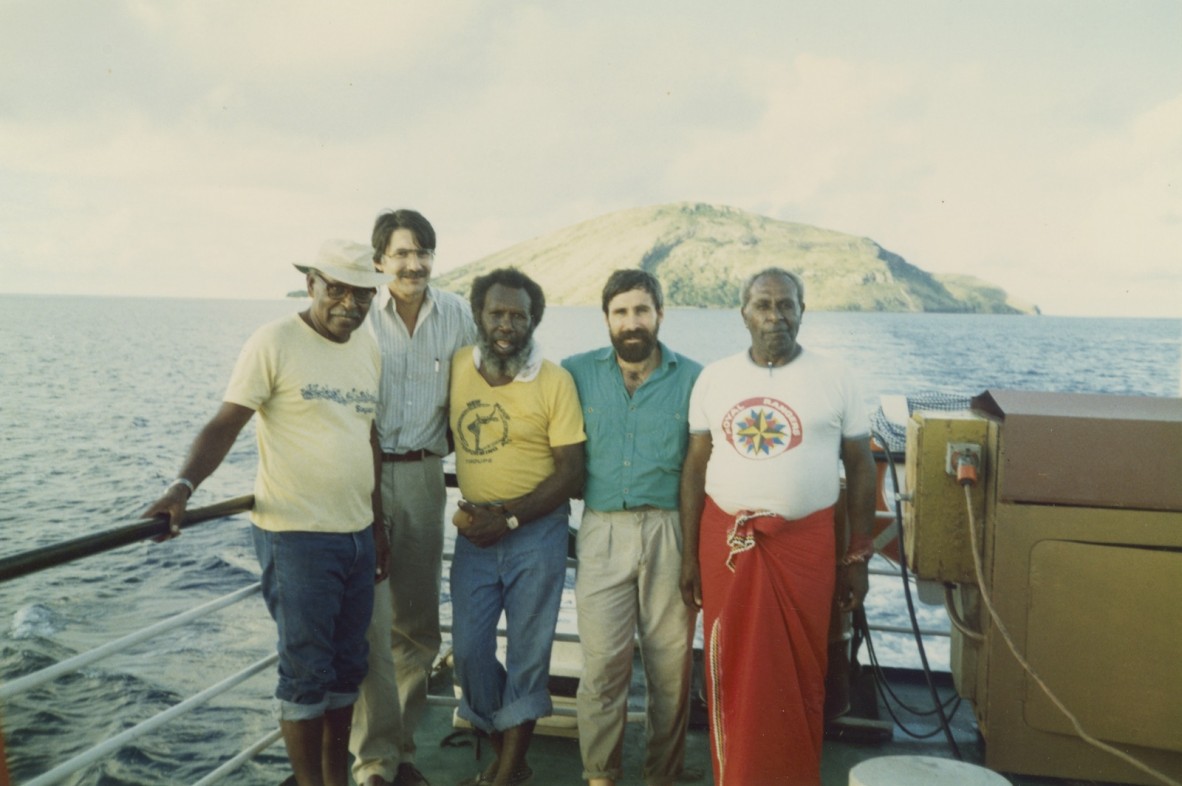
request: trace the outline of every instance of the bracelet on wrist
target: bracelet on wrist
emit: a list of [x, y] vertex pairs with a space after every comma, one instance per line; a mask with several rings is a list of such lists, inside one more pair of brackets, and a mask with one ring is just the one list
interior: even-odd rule
[[853, 564], [866, 564], [875, 552], [874, 541], [871, 535], [859, 533], [853, 533], [850, 537], [846, 553], [837, 563], [841, 566], [847, 566]]
[[867, 552], [864, 551], [855, 553], [848, 553], [839, 560], [837, 564], [843, 567], [847, 567], [854, 564], [866, 564], [871, 556], [873, 556], [873, 551]]
[[178, 477], [167, 487], [170, 489], [177, 486], [182, 486], [188, 490], [188, 497], [191, 497], [195, 490], [195, 486], [189, 479], [182, 477]]

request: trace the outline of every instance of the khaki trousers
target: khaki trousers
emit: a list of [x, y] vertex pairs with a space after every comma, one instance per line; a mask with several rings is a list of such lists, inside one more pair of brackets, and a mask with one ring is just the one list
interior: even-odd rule
[[373, 616], [367, 634], [370, 649], [368, 674], [360, 687], [360, 695], [355, 705], [349, 748], [354, 757], [353, 774], [358, 784], [374, 773], [392, 781], [400, 762], [415, 762], [414, 733], [426, 707], [428, 677], [440, 647], [439, 608], [446, 490], [440, 457], [431, 456], [416, 462], [389, 462], [382, 465], [383, 512], [390, 542], [390, 578], [376, 587]]
[[584, 767], [583, 777], [622, 779], [621, 758], [634, 651], [634, 639], [638, 638], [647, 686], [646, 754], [643, 775], [647, 784], [669, 785], [682, 770], [688, 717], [693, 627], [696, 614], [683, 603], [679, 587], [682, 536], [677, 511], [653, 509], [603, 513], [588, 508], [584, 512], [577, 540], [578, 562], [576, 589], [578, 629], [584, 656], [584, 669], [577, 695], [579, 738]]

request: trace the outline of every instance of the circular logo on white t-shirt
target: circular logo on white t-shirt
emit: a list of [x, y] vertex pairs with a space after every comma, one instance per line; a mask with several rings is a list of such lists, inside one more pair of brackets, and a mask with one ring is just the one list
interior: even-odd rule
[[722, 428], [727, 440], [739, 454], [752, 459], [772, 458], [798, 446], [802, 439], [800, 418], [787, 404], [772, 398], [758, 397], [744, 400], [731, 408], [723, 418]]

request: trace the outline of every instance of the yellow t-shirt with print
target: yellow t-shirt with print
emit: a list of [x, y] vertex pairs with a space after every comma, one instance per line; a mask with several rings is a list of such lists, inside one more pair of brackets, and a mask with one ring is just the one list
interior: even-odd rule
[[262, 326], [243, 346], [223, 400], [256, 410], [259, 465], [254, 487], [255, 503], [251, 518], [255, 525], [268, 531], [357, 532], [373, 523], [372, 495], [375, 473], [370, 434], [378, 399], [380, 354], [377, 344], [367, 330], [356, 330], [344, 344], [327, 340], [308, 325], [296, 314]]
[[521, 376], [507, 385], [493, 387], [487, 383], [476, 368], [471, 347], [465, 347], [453, 355], [449, 419], [455, 443], [457, 477], [463, 498], [476, 503], [495, 503], [516, 498], [531, 492], [556, 469], [550, 449], [585, 442], [582, 413], [573, 379], [567, 371], [554, 363], [543, 361], [536, 375], [524, 380]]

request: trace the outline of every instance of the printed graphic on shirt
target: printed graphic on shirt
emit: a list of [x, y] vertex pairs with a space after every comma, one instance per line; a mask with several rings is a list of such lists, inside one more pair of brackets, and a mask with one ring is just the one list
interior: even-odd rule
[[753, 459], [763, 459], [775, 457], [798, 446], [803, 439], [800, 418], [787, 404], [772, 398], [759, 397], [744, 400], [731, 408], [722, 420], [722, 430], [727, 440], [741, 456]]
[[312, 382], [301, 389], [301, 394], [304, 400], [318, 399], [332, 401], [347, 406], [353, 406], [356, 412], [365, 415], [371, 415], [376, 412], [377, 398], [373, 393], [354, 389], [344, 392], [339, 389], [328, 387]]
[[478, 400], [468, 402], [458, 419], [458, 433], [454, 435], [460, 442], [464, 450], [471, 455], [481, 456], [492, 453], [509, 442], [509, 416], [499, 404], [488, 404]]

